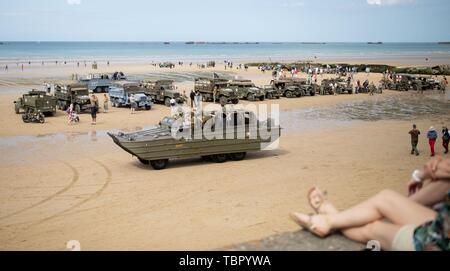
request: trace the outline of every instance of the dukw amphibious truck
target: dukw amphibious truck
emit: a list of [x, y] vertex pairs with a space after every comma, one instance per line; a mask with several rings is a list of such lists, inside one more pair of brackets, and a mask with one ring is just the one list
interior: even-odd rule
[[282, 131], [280, 126], [275, 124], [275, 120], [258, 121], [254, 113], [242, 110], [229, 110], [231, 111], [204, 112], [203, 116], [196, 117], [197, 121], [191, 122], [194, 117], [187, 116], [188, 121], [183, 117], [167, 117], [162, 120], [159, 125], [151, 129], [128, 133], [108, 133], [116, 144], [133, 156], [137, 157], [140, 162], [146, 165], [150, 164], [154, 169], [159, 170], [166, 168], [169, 160], [181, 158], [199, 157], [219, 163], [225, 162], [229, 159], [235, 161], [243, 160], [248, 152], [261, 150], [275, 147]]

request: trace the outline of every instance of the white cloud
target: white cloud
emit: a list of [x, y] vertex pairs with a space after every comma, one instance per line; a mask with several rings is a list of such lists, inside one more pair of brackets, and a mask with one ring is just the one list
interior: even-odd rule
[[415, 1], [413, 0], [366, 0], [368, 5], [385, 6], [389, 6], [401, 4], [410, 3]]
[[80, 5], [81, 4], [81, 0], [67, 0], [67, 4], [70, 5]]

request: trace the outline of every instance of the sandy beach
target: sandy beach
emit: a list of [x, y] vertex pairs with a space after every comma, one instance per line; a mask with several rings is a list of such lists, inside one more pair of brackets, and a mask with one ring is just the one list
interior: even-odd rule
[[[288, 217], [289, 212], [295, 210], [307, 213], [311, 211], [305, 199], [306, 191], [315, 184], [328, 190], [330, 199], [340, 208], [346, 208], [369, 197], [379, 191], [388, 188], [406, 194], [406, 184], [413, 170], [420, 167], [429, 157], [427, 144], [422, 136], [419, 146], [422, 156], [410, 156], [410, 139], [408, 133], [413, 122], [424, 132], [432, 125], [439, 128], [450, 123], [450, 114], [412, 116], [412, 119], [383, 119], [376, 121], [335, 121], [332, 115], [328, 121], [296, 120], [295, 112], [329, 110], [341, 105], [370, 102], [376, 99], [401, 99], [415, 94], [386, 91], [381, 95], [371, 96], [367, 94], [309, 97], [264, 101], [280, 105], [282, 120], [295, 126], [284, 129], [278, 150], [250, 154], [245, 161], [216, 164], [199, 159], [175, 160], [166, 170], [156, 171], [143, 165], [115, 145], [105, 133], [112, 130], [138, 130], [155, 124], [170, 112], [164, 105], [155, 105], [151, 111], [141, 111], [131, 116], [129, 109], [110, 107], [110, 112], [98, 114], [98, 124], [92, 127], [89, 114], [81, 114], [81, 123], [69, 126], [64, 112], [59, 111], [55, 117], [48, 117], [45, 124], [26, 124], [14, 113], [13, 101], [32, 88], [42, 89], [42, 83], [68, 79], [75, 73], [81, 74], [121, 71], [128, 75], [142, 77], [175, 76], [193, 76], [198, 73], [226, 72], [230, 75], [253, 80], [258, 85], [269, 84], [271, 76], [256, 69], [227, 71], [220, 65], [215, 69], [200, 69], [186, 65], [171, 70], [158, 68], [145, 63], [135, 64], [111, 63], [110, 67], [102, 64], [98, 70], [70, 65], [32, 65], [23, 71], [16, 69], [0, 72], [0, 160], [0, 250], [64, 250], [68, 240], [79, 240], [83, 250], [210, 250], [257, 239], [277, 233], [293, 231], [299, 229]], [[176, 82], [179, 91], [189, 93], [194, 82], [181, 80]], [[360, 73], [354, 78], [379, 82], [381, 75]], [[437, 100], [444, 100], [444, 96], [434, 92], [425, 95]], [[320, 80], [334, 75], [322, 75]], [[103, 94], [98, 94], [101, 105]], [[439, 140], [438, 153], [442, 154]]]

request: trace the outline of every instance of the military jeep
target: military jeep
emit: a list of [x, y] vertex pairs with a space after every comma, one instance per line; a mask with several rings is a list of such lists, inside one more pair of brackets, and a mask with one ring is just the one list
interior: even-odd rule
[[155, 103], [162, 103], [166, 105], [166, 106], [170, 106], [170, 100], [175, 99], [177, 103], [182, 104], [185, 102], [185, 98], [177, 91], [175, 90], [174, 81], [172, 80], [144, 80], [140, 83], [144, 90], [144, 93], [151, 98], [152, 98]]
[[352, 94], [354, 93], [353, 86], [352, 84], [347, 82], [345, 79], [339, 78], [334, 78], [330, 79], [326, 79], [322, 80], [319, 93], [321, 94], [319, 95], [326, 95], [341, 94], [345, 93]]
[[283, 94], [280, 90], [276, 88], [272, 85], [266, 85], [261, 87], [262, 91], [264, 91], [266, 100], [267, 99], [280, 99], [281, 96], [283, 96]]
[[57, 100], [57, 108], [65, 111], [73, 103], [75, 112], [80, 113], [83, 111], [90, 109], [90, 104], [89, 91], [86, 83], [76, 82], [62, 82], [55, 84], [55, 96]]
[[271, 85], [276, 89], [280, 91], [284, 97], [289, 98], [299, 97], [303, 96], [303, 92], [302, 89], [291, 80], [287, 79], [282, 79], [278, 80], [273, 80], [271, 81]]
[[25, 113], [30, 112], [37, 112], [39, 111], [44, 114], [53, 116], [56, 112], [56, 107], [57, 99], [53, 96], [47, 95], [46, 91], [39, 91], [34, 89], [23, 95], [18, 100], [14, 101], [16, 114], [20, 114], [22, 109]]
[[265, 98], [265, 92], [261, 89], [255, 86], [256, 85], [250, 81], [252, 80], [232, 80], [228, 82], [228, 87], [232, 89], [236, 90], [239, 99], [245, 99], [249, 101], [254, 101], [258, 100], [263, 101]]
[[227, 79], [219, 78], [207, 78], [201, 77], [195, 79], [194, 91], [198, 91], [202, 96], [203, 101], [214, 101], [223, 104], [231, 103], [235, 104], [239, 104], [239, 98], [236, 90], [228, 87], [228, 83], [229, 83]]

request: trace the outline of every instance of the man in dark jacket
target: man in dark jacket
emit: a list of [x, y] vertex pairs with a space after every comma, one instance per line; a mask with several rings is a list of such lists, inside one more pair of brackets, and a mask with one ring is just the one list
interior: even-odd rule
[[417, 157], [419, 154], [419, 152], [417, 148], [420, 132], [417, 128], [417, 127], [414, 123], [413, 128], [409, 133], [411, 136], [411, 144], [412, 146], [411, 155], [415, 154]]

